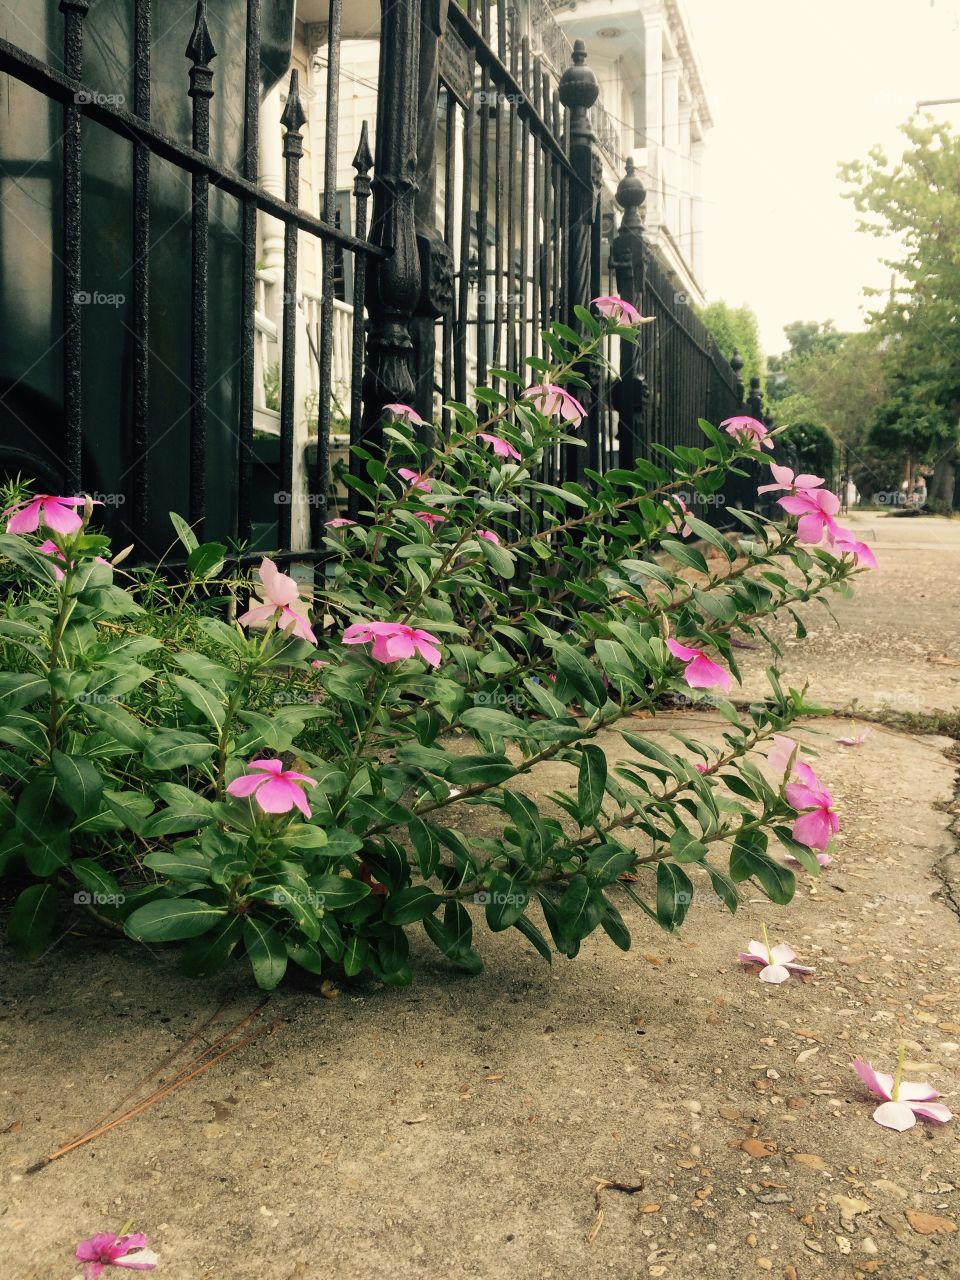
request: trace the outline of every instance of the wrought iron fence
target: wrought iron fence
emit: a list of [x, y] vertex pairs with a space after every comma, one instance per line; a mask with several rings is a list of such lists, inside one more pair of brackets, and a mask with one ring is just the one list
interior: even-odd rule
[[[545, 459], [545, 476], [556, 483], [648, 455], [654, 442], [694, 443], [698, 416], [719, 420], [743, 404], [743, 385], [642, 239], [642, 185], [630, 170], [617, 193], [624, 215], [606, 266], [601, 238], [597, 82], [580, 41], [558, 80], [523, 7], [486, 0], [380, 0], [373, 34], [380, 41], [376, 122], [357, 131], [351, 216], [339, 216], [337, 172], [344, 0], [326, 0], [324, 100], [310, 142], [324, 153], [319, 215], [300, 204], [305, 109], [292, 61], [293, 0], [203, 0], [167, 28], [149, 0], [61, 0], [37, 18], [35, 0], [12, 0], [3, 8], [0, 71], [7, 125], [0, 140], [1, 320], [9, 341], [0, 362], [0, 469], [114, 498], [107, 513], [116, 535], [129, 534], [141, 559], [157, 559], [168, 546], [167, 510], [185, 510], [198, 532], [249, 547], [257, 540], [296, 558], [319, 557], [329, 488], [331, 415], [348, 419], [350, 441], [377, 447], [385, 403], [408, 402], [440, 426], [444, 399], [467, 400], [496, 366], [523, 369], [527, 357], [544, 354], [539, 331], [555, 318], [573, 322], [573, 306], [603, 291], [604, 269], [622, 295], [656, 318], [639, 349], [624, 347], [619, 378], [589, 387], [586, 450], [569, 448]], [[258, 183], [260, 104], [279, 81], [288, 85], [281, 128], [285, 178], [282, 197]], [[276, 324], [263, 311], [264, 272], [258, 272], [258, 221], [266, 215], [283, 227], [282, 304]], [[310, 346], [317, 439], [310, 464], [295, 429], [297, 344]], [[319, 246], [321, 288], [305, 288], [297, 264], [312, 239]], [[278, 420], [278, 438], [260, 444], [254, 428], [267, 412]], [[262, 382], [276, 352], [277, 386], [268, 403]], [[336, 298], [346, 270], [352, 306]], [[112, 309], [90, 303], [98, 291], [114, 298]]]

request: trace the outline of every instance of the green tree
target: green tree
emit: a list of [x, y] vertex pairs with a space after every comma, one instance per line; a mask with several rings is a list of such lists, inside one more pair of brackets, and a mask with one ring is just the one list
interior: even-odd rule
[[879, 147], [872, 150], [867, 160], [841, 165], [841, 176], [861, 218], [860, 229], [894, 244], [894, 254], [885, 260], [895, 273], [895, 285], [883, 306], [871, 316], [872, 327], [882, 341], [889, 395], [878, 409], [871, 440], [889, 451], [895, 450], [912, 462], [932, 464], [935, 471], [929, 489], [931, 499], [947, 508], [953, 506], [960, 416], [960, 253], [956, 250], [960, 239], [960, 138], [947, 127], [926, 117], [901, 126], [909, 145], [898, 162], [891, 162]]
[[721, 354], [729, 361], [738, 350], [744, 362], [744, 367], [741, 375], [747, 388], [751, 377], [764, 377], [765, 365], [759, 334], [758, 318], [748, 306], [732, 307], [719, 299], [700, 309], [699, 316], [716, 342]]

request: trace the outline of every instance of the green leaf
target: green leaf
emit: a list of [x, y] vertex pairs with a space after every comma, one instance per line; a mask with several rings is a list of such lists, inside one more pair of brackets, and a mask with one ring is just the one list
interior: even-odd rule
[[209, 881], [211, 872], [211, 859], [204, 853], [198, 849], [190, 847], [193, 842], [181, 841], [177, 847], [183, 852], [156, 851], [149, 854], [143, 860], [145, 865], [158, 876], [178, 882], [192, 883]]
[[235, 915], [230, 915], [217, 924], [210, 932], [192, 941], [183, 951], [180, 962], [185, 972], [191, 977], [209, 977], [221, 972], [227, 963], [242, 934], [242, 919]]
[[587, 744], [580, 748], [580, 763], [578, 779], [578, 807], [580, 827], [590, 826], [596, 819], [603, 803], [607, 776], [607, 763], [605, 754], [599, 746]]
[[115, 899], [114, 905], [118, 905], [124, 900], [116, 878], [91, 859], [82, 858], [72, 862], [69, 868], [86, 890], [102, 899]]
[[187, 560], [187, 568], [190, 575], [195, 579], [202, 580], [217, 576], [223, 567], [227, 548], [224, 544], [217, 542], [209, 542], [196, 547], [189, 553]]
[[174, 899], [162, 898], [150, 902], [134, 911], [125, 923], [125, 932], [133, 939], [146, 942], [163, 942], [195, 937], [205, 933], [227, 914], [225, 907], [216, 907], [199, 899], [183, 898]]
[[161, 730], [153, 734], [148, 742], [144, 752], [144, 762], [148, 768], [156, 770], [167, 770], [187, 765], [198, 764], [210, 758], [216, 749], [215, 744], [199, 734], [176, 730]]
[[353, 934], [347, 942], [343, 957], [343, 967], [347, 976], [357, 976], [366, 966], [369, 959], [369, 944], [366, 939]]
[[135, 750], [142, 750], [149, 729], [134, 716], [122, 708], [110, 702], [94, 703], [82, 699], [77, 705], [84, 717], [97, 728], [109, 733], [122, 745]]
[[280, 983], [286, 971], [288, 960], [287, 950], [280, 935], [271, 924], [254, 916], [247, 916], [243, 923], [243, 936], [246, 952], [250, 961], [256, 983], [261, 989], [272, 990]]
[[559, 902], [557, 910], [559, 921], [564, 931], [579, 940], [586, 937], [598, 925], [601, 913], [599, 895], [586, 877], [582, 875], [575, 875], [570, 881], [568, 887]]
[[672, 859], [679, 863], [704, 862], [709, 854], [708, 848], [684, 828], [677, 828], [670, 840], [670, 850]]
[[686, 873], [678, 866], [665, 860], [657, 863], [656, 910], [657, 919], [663, 928], [671, 931], [681, 924], [691, 904], [694, 890], [693, 885]]
[[181, 693], [186, 703], [194, 710], [205, 717], [218, 731], [222, 730], [225, 717], [225, 710], [221, 700], [208, 689], [194, 680], [184, 676], [173, 675], [171, 679]]
[[371, 891], [370, 886], [360, 880], [336, 875], [322, 875], [309, 878], [311, 887], [318, 895], [317, 904], [327, 910], [336, 910], [348, 908], [369, 895]]
[[440, 862], [440, 847], [436, 835], [430, 826], [418, 817], [412, 817], [408, 824], [408, 831], [414, 848], [416, 852], [421, 873], [425, 880], [435, 875]]
[[632, 851], [612, 844], [602, 846], [591, 853], [586, 865], [586, 872], [595, 883], [602, 885], [613, 883], [623, 874], [631, 870], [634, 865], [637, 855]]
[[382, 917], [386, 923], [401, 926], [418, 922], [431, 915], [442, 902], [440, 897], [422, 884], [403, 889], [387, 898]]
[[56, 891], [50, 882], [30, 886], [19, 894], [7, 920], [7, 934], [9, 942], [17, 954], [27, 960], [36, 960], [47, 950], [52, 936], [56, 915]]
[[163, 783], [156, 786], [155, 791], [170, 807], [154, 814], [144, 822], [140, 834], [147, 837], [171, 834], [198, 829], [215, 820], [215, 812], [210, 801], [178, 784]]
[[45, 676], [27, 672], [28, 673], [1, 672], [0, 677], [0, 714], [5, 714], [26, 706], [49, 693], [49, 684]]
[[491, 931], [498, 932], [514, 925], [524, 913], [529, 899], [529, 892], [521, 877], [524, 873], [518, 870], [511, 873], [501, 871], [494, 876], [489, 887], [482, 896], [485, 906], [486, 921]]
[[604, 899], [605, 910], [600, 919], [600, 925], [617, 947], [625, 952], [630, 950], [631, 944], [631, 936], [621, 914], [614, 905]]
[[93, 812], [99, 807], [104, 784], [100, 773], [90, 760], [82, 756], [69, 755], [55, 749], [51, 756], [51, 762], [59, 783], [61, 793], [79, 819]]
[[552, 953], [548, 943], [540, 930], [531, 922], [527, 916], [523, 915], [513, 923], [513, 927], [517, 929], [534, 947], [547, 962], [552, 964]]
[[559, 671], [565, 680], [582, 699], [595, 706], [603, 706], [608, 699], [601, 675], [578, 649], [564, 642], [556, 641], [551, 644]]
[[190, 525], [178, 514], [174, 512], [169, 512], [169, 517], [180, 541], [189, 554], [198, 548], [199, 542]]

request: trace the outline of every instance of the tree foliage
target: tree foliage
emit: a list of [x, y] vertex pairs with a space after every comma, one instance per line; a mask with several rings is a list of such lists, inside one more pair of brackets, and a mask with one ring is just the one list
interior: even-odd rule
[[742, 373], [745, 385], [749, 386], [751, 376], [763, 378], [765, 370], [757, 317], [748, 306], [732, 307], [725, 302], [718, 300], [707, 305], [699, 311], [701, 319], [716, 342], [721, 354], [729, 361], [738, 350], [744, 362]]
[[877, 411], [873, 441], [883, 447], [935, 465], [934, 491], [945, 501], [952, 497], [954, 461], [956, 457], [960, 414], [960, 229], [960, 138], [946, 126], [926, 117], [901, 126], [908, 145], [899, 161], [891, 161], [879, 147], [872, 150], [867, 160], [842, 165], [841, 176], [851, 189], [846, 193], [861, 216], [860, 228], [894, 246], [889, 257], [883, 259], [895, 274], [895, 284], [883, 306], [870, 316], [873, 328], [883, 342], [883, 357], [889, 393]]

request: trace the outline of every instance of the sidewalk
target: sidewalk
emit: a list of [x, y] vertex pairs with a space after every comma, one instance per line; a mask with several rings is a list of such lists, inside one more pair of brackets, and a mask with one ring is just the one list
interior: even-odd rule
[[[703, 900], [674, 938], [625, 905], [635, 945], [625, 956], [603, 935], [588, 938], [577, 961], [545, 964], [518, 935], [476, 935], [488, 968], [476, 979], [451, 971], [423, 939], [413, 987], [401, 991], [357, 984], [330, 1001], [290, 989], [272, 998], [270, 1017], [285, 1019], [273, 1037], [242, 1050], [153, 1109], [34, 1176], [23, 1169], [108, 1110], [218, 1005], [230, 983], [192, 984], [179, 977], [172, 959], [118, 943], [98, 953], [69, 936], [39, 969], [7, 959], [1, 980], [6, 1002], [0, 1033], [1, 1274], [11, 1280], [66, 1280], [77, 1240], [133, 1219], [162, 1257], [157, 1280], [435, 1280], [459, 1276], [513, 1280], [714, 1280], [767, 1274], [789, 1280], [916, 1279], [960, 1274], [959, 1122], [894, 1134], [870, 1121], [874, 1105], [849, 1066], [856, 1054], [889, 1071], [904, 1038], [910, 1078], [929, 1080], [960, 1110], [960, 922], [944, 899], [937, 866], [952, 847], [946, 811], [956, 775], [948, 738], [907, 736], [877, 725], [859, 749], [835, 744], [849, 721], [816, 720], [805, 734], [843, 819], [837, 863], [816, 882], [805, 876], [787, 909], [752, 894], [735, 918]], [[839, 636], [821, 609], [812, 643], [787, 650], [791, 679], [810, 677], [821, 702], [870, 706], [879, 689], [915, 699], [919, 711], [960, 705], [960, 669], [930, 660], [954, 652], [960, 585], [960, 522], [852, 520], [878, 551], [882, 573], [862, 579], [857, 600], [838, 602]], [[735, 961], [763, 921], [817, 972], [770, 988]], [[720, 722], [680, 714], [655, 724], [719, 740]], [[534, 793], [571, 785], [571, 767], [550, 765], [534, 776]], [[744, 651], [747, 694], [761, 692], [752, 651]], [[609, 1187], [594, 1196], [600, 1178], [643, 1189], [633, 1194]], [[235, 1017], [254, 1007], [257, 992], [244, 988]]]

